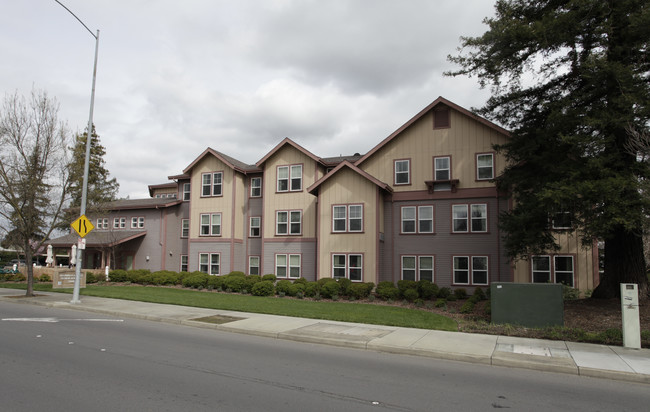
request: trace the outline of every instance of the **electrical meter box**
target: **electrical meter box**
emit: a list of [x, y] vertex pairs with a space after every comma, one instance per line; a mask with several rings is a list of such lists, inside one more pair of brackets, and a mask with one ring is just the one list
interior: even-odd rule
[[636, 284], [620, 284], [621, 300], [623, 343], [624, 347], [640, 349], [641, 347], [639, 310], [638, 289]]
[[497, 324], [511, 324], [529, 327], [564, 326], [564, 318], [563, 288], [561, 284], [550, 284], [492, 283], [490, 291], [491, 295], [491, 322]]

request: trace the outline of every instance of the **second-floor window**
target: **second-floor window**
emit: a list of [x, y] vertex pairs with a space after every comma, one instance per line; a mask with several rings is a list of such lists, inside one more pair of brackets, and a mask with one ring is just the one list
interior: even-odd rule
[[406, 206], [401, 208], [401, 233], [433, 233], [433, 206], [429, 205], [423, 206]]
[[182, 196], [183, 201], [189, 201], [190, 199], [190, 190], [191, 186], [190, 183], [184, 183], [183, 186], [183, 198]]
[[276, 235], [299, 235], [303, 232], [301, 230], [302, 218], [302, 211], [276, 211]]
[[120, 217], [122, 218], [114, 218], [113, 224], [113, 228], [116, 229], [122, 229], [126, 228], [126, 218], [124, 217]]
[[251, 217], [250, 220], [250, 229], [249, 236], [252, 237], [260, 237], [261, 231], [261, 217]]
[[212, 196], [222, 196], [223, 172], [215, 172], [213, 173], [206, 173], [202, 175], [202, 190], [201, 194], [205, 197]]
[[410, 160], [406, 159], [407, 160], [396, 160], [394, 164], [394, 168], [395, 172], [394, 181], [396, 185], [405, 184], [410, 184]]
[[291, 165], [287, 166], [279, 166], [277, 169], [277, 192], [302, 191], [302, 165]]
[[97, 226], [96, 224], [97, 229], [108, 229], [109, 227], [108, 218], [98, 218], [97, 221]]
[[200, 214], [200, 236], [221, 236], [221, 213], [215, 213], [211, 214]]
[[476, 160], [477, 168], [477, 180], [488, 180], [494, 178], [493, 154], [490, 153], [486, 154], [477, 154]]
[[[464, 204], [452, 206], [452, 231], [456, 233], [466, 233], [471, 231], [476, 233], [487, 232], [487, 204], [474, 204], [470, 205]], [[468, 214], [468, 210], [471, 210], [471, 220]]]
[[189, 231], [190, 223], [189, 219], [182, 219], [181, 224], [182, 225], [181, 230], [181, 238], [188, 238], [189, 236]]
[[250, 196], [253, 197], [261, 197], [262, 193], [262, 178], [260, 177], [253, 177], [255, 178], [251, 178], [251, 192]]
[[332, 232], [359, 232], [363, 231], [363, 205], [335, 205], [333, 208]]
[[450, 157], [438, 157], [434, 159], [434, 174], [435, 180], [445, 181], [451, 179]]
[[145, 218], [143, 217], [132, 217], [131, 220], [131, 227], [132, 229], [139, 228], [144, 228]]

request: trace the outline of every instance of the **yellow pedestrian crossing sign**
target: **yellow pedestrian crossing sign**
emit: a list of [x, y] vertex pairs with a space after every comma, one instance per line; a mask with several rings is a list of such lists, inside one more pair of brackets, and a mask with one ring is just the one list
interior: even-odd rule
[[71, 224], [71, 226], [78, 234], [82, 238], [86, 236], [90, 232], [95, 228], [90, 221], [85, 215], [82, 215]]

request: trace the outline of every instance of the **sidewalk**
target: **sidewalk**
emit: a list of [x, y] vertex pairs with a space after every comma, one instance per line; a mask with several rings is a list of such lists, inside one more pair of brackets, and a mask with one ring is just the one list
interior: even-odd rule
[[[84, 296], [79, 304], [70, 304], [71, 295], [58, 293], [38, 292], [39, 297], [14, 299], [7, 297], [24, 295], [24, 290], [0, 289], [0, 300], [106, 314], [113, 316], [136, 318], [274, 338], [378, 351], [510, 367], [522, 368], [644, 383], [650, 383], [650, 349], [631, 349], [613, 346], [488, 335], [383, 326], [228, 311]], [[195, 319], [213, 316], [219, 324], [202, 322]]]

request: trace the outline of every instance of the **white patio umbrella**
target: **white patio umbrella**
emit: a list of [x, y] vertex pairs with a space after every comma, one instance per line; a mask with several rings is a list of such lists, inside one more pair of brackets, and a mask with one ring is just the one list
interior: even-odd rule
[[51, 266], [54, 260], [53, 257], [53, 250], [52, 245], [48, 245], [47, 249], [47, 253], [46, 262], [47, 266]]
[[77, 245], [73, 243], [71, 251], [70, 265], [74, 265], [76, 264], [77, 252]]

